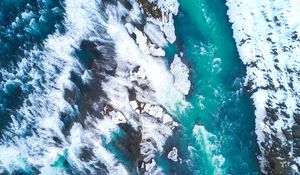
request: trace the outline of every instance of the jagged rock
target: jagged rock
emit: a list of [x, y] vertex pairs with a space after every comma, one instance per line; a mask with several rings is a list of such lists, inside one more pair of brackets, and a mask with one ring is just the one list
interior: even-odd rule
[[176, 147], [173, 147], [171, 151], [168, 153], [167, 158], [175, 162], [178, 162], [179, 161], [178, 156], [178, 151]]
[[175, 80], [174, 83], [175, 87], [182, 93], [185, 95], [187, 95], [189, 92], [191, 85], [191, 83], [188, 78], [189, 78], [189, 68], [181, 61], [180, 57], [176, 54], [172, 63], [170, 67], [171, 71], [171, 72], [173, 75]]

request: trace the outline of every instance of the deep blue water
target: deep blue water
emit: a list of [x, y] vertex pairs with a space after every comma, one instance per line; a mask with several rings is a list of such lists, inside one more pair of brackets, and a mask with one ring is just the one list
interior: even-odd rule
[[[16, 74], [15, 69], [17, 65], [28, 53], [34, 47], [42, 48], [42, 42], [48, 35], [53, 34], [57, 30], [64, 33], [64, 26], [62, 25], [64, 14], [63, 2], [59, 0], [49, 1], [23, 0], [17, 0], [13, 1], [7, 0], [0, 1], [0, 67], [10, 73]], [[1, 115], [0, 130], [2, 130], [8, 124], [11, 115], [19, 115], [15, 112], [22, 104], [24, 100], [31, 91], [34, 88], [26, 83], [31, 80], [28, 72], [24, 69], [24, 73], [13, 77], [9, 82], [4, 85], [1, 85], [0, 94], [0, 117]], [[0, 81], [3, 81], [3, 76], [8, 76], [1, 72], [0, 73]]]

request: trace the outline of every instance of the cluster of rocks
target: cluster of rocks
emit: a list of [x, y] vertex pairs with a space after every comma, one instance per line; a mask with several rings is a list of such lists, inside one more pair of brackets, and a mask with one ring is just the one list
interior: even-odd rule
[[[177, 95], [184, 101], [184, 95], [188, 94], [191, 85], [188, 79], [189, 73], [189, 69], [181, 60], [182, 54], [176, 55], [170, 68], [166, 66], [161, 57], [165, 56], [165, 51], [161, 48], [176, 40], [173, 22], [173, 16], [177, 14], [179, 3], [175, 0], [162, 1], [158, 0], [146, 0], [130, 1], [122, 0], [121, 2], [128, 10], [122, 22], [125, 25], [117, 27], [114, 32], [109, 33], [116, 44], [116, 60], [117, 64], [114, 75], [108, 78], [108, 81], [102, 82], [102, 88], [107, 95], [108, 101], [102, 112], [104, 118], [109, 118], [125, 132], [125, 139], [120, 137], [117, 145], [120, 149], [130, 154], [133, 161], [138, 168], [138, 172], [146, 174], [158, 174], [163, 172], [156, 162], [157, 155], [162, 156], [165, 151], [163, 148], [168, 138], [172, 136], [174, 130], [178, 129], [178, 124], [174, 119], [165, 105], [159, 98], [161, 93], [169, 88], [174, 90]], [[179, 161], [177, 149], [174, 147], [166, 158], [175, 162]], [[135, 14], [141, 14], [142, 18], [134, 17]], [[119, 36], [121, 32], [124, 32], [121, 39]], [[158, 82], [159, 78], [164, 82]], [[159, 88], [166, 86], [168, 88]]]
[[[111, 105], [107, 105], [104, 109], [103, 113], [105, 117], [110, 117], [113, 122], [119, 125], [132, 123], [136, 123], [132, 125], [136, 127], [136, 132], [131, 130], [128, 132], [134, 132], [140, 133], [133, 136], [137, 138], [131, 138], [134, 142], [135, 145], [139, 145], [139, 147], [131, 150], [135, 152], [139, 150], [139, 153], [133, 153], [138, 154], [135, 158], [135, 162], [138, 167], [139, 165], [140, 172], [147, 173], [159, 173], [161, 170], [157, 166], [155, 160], [156, 155], [160, 155], [164, 152], [163, 147], [167, 139], [167, 138], [171, 136], [174, 129], [178, 128], [178, 124], [171, 116], [162, 106], [157, 104], [151, 103], [153, 96], [151, 93], [154, 93], [148, 83], [147, 78], [142, 67], [135, 67], [132, 71], [130, 78], [129, 78], [134, 85], [129, 95], [129, 109], [126, 105], [126, 114], [124, 111], [116, 109]], [[130, 135], [130, 133], [126, 133], [128, 138]], [[150, 95], [145, 97], [144, 94], [150, 94]], [[119, 147], [123, 147], [122, 145], [118, 145]]]

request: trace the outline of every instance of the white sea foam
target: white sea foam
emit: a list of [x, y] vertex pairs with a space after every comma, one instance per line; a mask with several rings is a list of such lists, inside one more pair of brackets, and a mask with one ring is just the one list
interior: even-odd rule
[[121, 163], [116, 160], [114, 155], [107, 150], [103, 145], [102, 140], [104, 139], [106, 143], [109, 143], [111, 138], [111, 134], [118, 131], [118, 127], [112, 120], [108, 119], [101, 120], [89, 117], [86, 122], [91, 126], [87, 129], [83, 129], [80, 124], [76, 124], [72, 127], [70, 135], [68, 141], [70, 144], [68, 148], [68, 154], [70, 158], [70, 163], [79, 168], [84, 172], [84, 169], [89, 168], [93, 175], [98, 172], [93, 172], [89, 165], [83, 163], [78, 159], [81, 147], [87, 146], [92, 149], [93, 153], [95, 156], [91, 161], [96, 163], [99, 159], [101, 163], [103, 163], [108, 170], [110, 174], [129, 174], [125, 167]]
[[[220, 146], [217, 140], [217, 136], [214, 135], [206, 130], [204, 126], [200, 125], [195, 125], [193, 129], [193, 135], [196, 139], [199, 144], [199, 146], [203, 152], [204, 150], [208, 159], [210, 160], [211, 164], [214, 168], [214, 174], [222, 174], [224, 173], [222, 169], [225, 161], [225, 159], [220, 153]], [[191, 152], [193, 152], [196, 150], [190, 149]]]
[[[99, 4], [93, 0], [81, 0], [77, 1], [67, 0], [65, 3], [66, 16], [65, 20], [66, 32], [63, 36], [57, 32], [45, 39], [43, 52], [35, 48], [27, 59], [22, 59], [18, 66], [20, 71], [15, 75], [3, 70], [4, 80], [12, 79], [15, 77], [22, 76], [24, 70], [28, 70], [32, 79], [29, 83], [35, 87], [34, 93], [30, 94], [28, 98], [18, 112], [23, 116], [21, 122], [16, 116], [12, 116], [12, 122], [0, 147], [2, 156], [0, 156], [0, 167], [4, 168], [11, 173], [16, 169], [21, 169], [28, 170], [31, 166], [41, 168], [42, 173], [56, 173], [53, 171], [61, 172], [61, 169], [51, 169], [51, 165], [56, 161], [59, 155], [63, 155], [63, 151], [67, 149], [68, 155], [68, 160], [78, 171], [82, 171], [86, 168], [93, 172], [91, 166], [86, 164], [79, 159], [78, 155], [80, 151], [80, 147], [92, 144], [94, 153], [105, 165], [110, 174], [127, 174], [127, 171], [121, 163], [117, 162], [112, 154], [96, 141], [100, 139], [100, 135], [104, 134], [105, 138], [110, 138], [111, 129], [115, 130], [115, 127], [106, 124], [114, 122], [96, 122], [95, 127], [99, 124], [101, 125], [101, 130], [86, 131], [82, 129], [78, 123], [73, 125], [69, 138], [65, 138], [61, 131], [63, 126], [59, 113], [70, 109], [70, 105], [63, 99], [64, 87], [70, 87], [70, 72], [73, 68], [75, 63], [75, 59], [72, 55], [73, 50], [80, 44], [80, 41], [90, 33], [96, 30], [95, 28], [103, 23], [102, 15], [99, 12]], [[31, 136], [22, 137], [27, 131], [29, 125], [34, 125], [35, 130]], [[51, 138], [56, 137], [62, 141], [61, 146], [57, 146]], [[46, 80], [39, 86], [38, 84], [42, 79]], [[95, 135], [99, 135], [97, 140]], [[57, 73], [56, 69], [61, 72]]]

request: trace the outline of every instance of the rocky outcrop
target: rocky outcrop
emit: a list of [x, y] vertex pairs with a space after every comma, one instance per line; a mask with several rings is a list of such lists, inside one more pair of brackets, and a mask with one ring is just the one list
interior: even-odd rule
[[300, 56], [300, 39], [298, 34], [300, 31], [299, 23], [300, 24], [299, 1], [286, 1], [282, 0], [276, 1], [271, 0], [265, 1], [254, 1], [248, 2], [240, 0], [227, 0], [228, 12], [233, 31], [240, 57], [247, 67], [247, 75], [245, 84], [249, 91], [253, 93], [252, 97], [256, 109], [255, 113], [256, 117], [256, 132], [261, 154], [260, 158], [261, 168], [264, 174], [298, 174], [300, 169], [299, 134], [300, 96], [300, 64], [299, 60]]
[[[170, 69], [162, 59], [165, 53], [162, 47], [175, 41], [175, 35], [173, 23], [173, 16], [177, 14], [178, 3], [174, 0], [165, 1], [141, 0], [138, 1], [122, 2], [122, 4], [130, 4], [129, 12], [122, 14], [126, 20], [121, 23], [114, 17], [110, 18], [108, 24], [111, 29], [107, 31], [115, 44], [116, 59], [117, 65], [115, 74], [102, 83], [102, 87], [109, 101], [103, 112], [104, 118], [109, 118], [117, 124], [126, 128], [131, 127], [130, 132], [126, 132], [126, 138], [136, 146], [129, 146], [125, 140], [120, 138], [121, 142], [117, 144], [120, 149], [127, 151], [134, 151], [134, 156], [133, 160], [138, 169], [138, 173], [149, 174], [161, 174], [162, 170], [155, 162], [156, 156], [162, 156], [165, 151], [163, 148], [166, 141], [173, 134], [173, 130], [178, 128], [178, 123], [171, 117], [172, 107], [175, 107], [177, 103], [184, 103], [184, 97], [188, 92], [190, 87], [190, 83], [188, 79], [189, 70], [181, 61], [177, 55]], [[179, 88], [179, 83], [182, 81], [186, 82], [184, 88]], [[137, 16], [132, 16], [136, 14], [140, 14]]]

